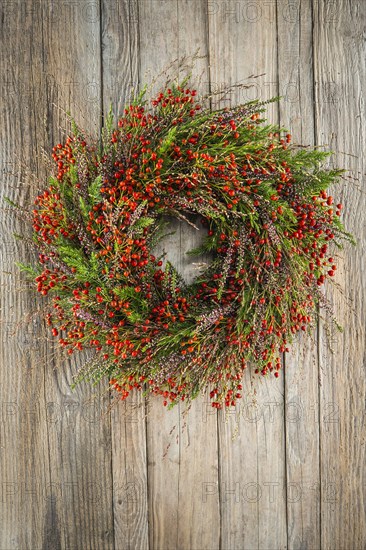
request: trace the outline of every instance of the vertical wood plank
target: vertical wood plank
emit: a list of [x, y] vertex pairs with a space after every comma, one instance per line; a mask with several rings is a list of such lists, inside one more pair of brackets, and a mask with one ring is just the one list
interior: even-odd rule
[[[53, 513], [52, 501], [44, 498], [51, 483], [50, 466], [46, 421], [44, 415], [46, 399], [44, 394], [45, 380], [44, 369], [37, 368], [38, 353], [45, 353], [46, 349], [44, 342], [35, 346], [34, 339], [42, 324], [21, 324], [24, 313], [35, 307], [34, 295], [26, 290], [24, 281], [15, 270], [14, 263], [19, 254], [26, 254], [25, 247], [14, 243], [13, 232], [24, 232], [24, 227], [15, 216], [3, 213], [4, 203], [2, 199], [1, 279], [1, 391], [2, 420], [0, 425], [1, 467], [2, 482], [0, 548], [41, 547], [45, 538], [50, 540], [46, 523], [47, 507], [49, 511], [48, 520]], [[1, 4], [2, 40], [0, 69], [1, 73], [0, 115], [1, 149], [1, 170], [2, 176], [1, 199], [7, 196], [22, 203], [28, 194], [27, 188], [19, 184], [18, 179], [22, 181], [26, 178], [26, 171], [20, 166], [19, 157], [27, 159], [29, 169], [36, 172], [41, 161], [38, 157], [44, 136], [40, 105], [45, 98], [45, 86], [42, 68], [42, 37], [40, 24], [41, 16], [39, 6], [29, 4], [27, 14], [22, 7], [22, 3]], [[60, 529], [54, 529], [53, 544], [60, 545]], [[14, 65], [8, 63], [13, 57]]]
[[[5, 509], [1, 533], [1, 548], [113, 548], [112, 492], [110, 422], [107, 414], [108, 400], [85, 385], [72, 392], [69, 386], [79, 360], [69, 361], [62, 357], [55, 357], [51, 341], [38, 340], [38, 331], [29, 334], [29, 325], [24, 325], [14, 341], [3, 340], [2, 401], [12, 400], [15, 412], [11, 418], [13, 425], [7, 425], [1, 441], [6, 445], [6, 461], [2, 462], [2, 481], [13, 490], [14, 498]], [[65, 136], [61, 128], [68, 124], [64, 112], [69, 109], [85, 131], [94, 133], [100, 126], [100, 25], [99, 2], [16, 2], [1, 3], [4, 25], [1, 70], [6, 72], [1, 79], [7, 83], [7, 97], [2, 96], [2, 141], [7, 143], [6, 160], [12, 164], [18, 153], [39, 177], [47, 178], [47, 171], [41, 161], [42, 148], [48, 150]], [[14, 313], [14, 322], [26, 319], [27, 312], [41, 304], [34, 296], [34, 290], [24, 293], [6, 285], [3, 305], [5, 314]], [[35, 194], [35, 189], [29, 192], [17, 182], [17, 190], [5, 188], [3, 193], [21, 201]], [[6, 257], [5, 270], [14, 271], [13, 257]], [[11, 217], [8, 230], [19, 229]], [[25, 346], [26, 331], [33, 339]], [[22, 172], [20, 181], [27, 176]]]
[[138, 0], [102, 0], [102, 46], [103, 78], [103, 105], [105, 113], [112, 106], [115, 115], [122, 112], [126, 102], [129, 98], [132, 91], [137, 89], [139, 85], [139, 11]]
[[[286, 460], [288, 492], [287, 496], [288, 544], [291, 549], [320, 548], [320, 504], [319, 439], [318, 352], [315, 329], [310, 341], [307, 336], [297, 338], [291, 347], [291, 354], [286, 356], [285, 385]], [[289, 129], [293, 137], [293, 142], [308, 145], [314, 145], [313, 61], [312, 56], [312, 0], [293, 1], [279, 0], [277, 4], [278, 42], [279, 95], [283, 98], [280, 103], [280, 123]]]
[[[216, 414], [205, 419], [203, 415], [204, 402], [199, 397], [193, 404], [188, 416], [186, 428], [179, 408], [168, 411], [163, 407], [160, 399], [149, 399], [149, 416], [147, 420], [149, 504], [150, 547], [154, 549], [183, 548], [213, 549], [219, 546], [219, 505], [217, 500], [205, 498], [202, 492], [208, 483], [217, 490], [218, 482]], [[201, 55], [207, 54], [206, 29], [206, 5], [205, 1], [173, 0], [141, 0], [139, 4], [140, 22], [140, 83], [157, 76], [171, 61], [184, 55], [192, 55], [199, 47]], [[193, 276], [192, 266], [188, 265], [183, 253], [183, 248], [195, 246], [199, 238], [183, 225], [175, 222], [176, 234], [169, 244], [169, 259], [188, 278]], [[201, 60], [194, 66], [194, 75], [197, 81], [204, 70], [203, 82], [208, 82], [207, 60]], [[156, 88], [165, 81], [162, 77]]]
[[[71, 409], [66, 429], [63, 417], [48, 434], [51, 463], [51, 468], [62, 481], [63, 485], [71, 484], [72, 504], [62, 497], [56, 507], [65, 527], [63, 531], [64, 545], [68, 547], [114, 548], [113, 525], [111, 453], [111, 436], [108, 395], [99, 388], [94, 389], [87, 383], [80, 385], [73, 393], [68, 386], [71, 382], [70, 369], [62, 358], [53, 373], [51, 368], [46, 371], [46, 384], [53, 390], [54, 400]], [[100, 34], [101, 18], [99, 2], [83, 2], [72, 4], [65, 1], [59, 2], [53, 1], [43, 3], [43, 46], [46, 73], [52, 75], [52, 92], [48, 91], [50, 132], [48, 147], [61, 136], [54, 117], [58, 108], [52, 108], [52, 103], [73, 113], [75, 120], [92, 136], [97, 136], [101, 122], [101, 38]], [[82, 362], [82, 357], [75, 357], [71, 364], [73, 372]]]
[[352, 177], [358, 181], [349, 181], [342, 192], [339, 188], [334, 190], [337, 200], [346, 204], [344, 220], [348, 228], [359, 239], [356, 250], [347, 246], [341, 260], [335, 255], [338, 267], [336, 281], [341, 287], [341, 291], [328, 284], [325, 291], [333, 306], [335, 315], [344, 327], [344, 332], [330, 331], [332, 352], [327, 344], [326, 325], [320, 324], [320, 415], [325, 420], [321, 424], [321, 543], [323, 549], [363, 549], [366, 543], [366, 486], [365, 482], [366, 450], [365, 396], [366, 392], [365, 350], [365, 302], [361, 299], [365, 288], [365, 276], [362, 250], [365, 245], [364, 220], [366, 201], [362, 186], [365, 171], [365, 118], [364, 105], [366, 74], [366, 48], [364, 38], [366, 11], [365, 3], [341, 0], [331, 3], [314, 1], [314, 59], [317, 120], [316, 137], [318, 144], [324, 144], [338, 153], [332, 164], [348, 168]]
[[[111, 417], [112, 435], [112, 454], [114, 529], [116, 549], [121, 548], [128, 550], [145, 549], [149, 546], [148, 529], [147, 473], [145, 403], [141, 394], [135, 394], [125, 403], [115, 401], [112, 405]], [[128, 102], [132, 89], [137, 89], [139, 82], [139, 21], [138, 4], [136, 0], [103, 0], [102, 5], [102, 23], [103, 103], [104, 115], [112, 107], [115, 115], [122, 114], [125, 103]]]
[[[284, 402], [284, 378], [264, 380], [255, 377], [252, 390], [249, 370], [243, 381], [245, 399], [237, 406], [236, 413], [219, 414], [220, 487], [222, 547], [229, 550], [248, 548], [285, 548], [287, 544], [285, 473]], [[240, 84], [253, 84], [253, 88], [238, 90], [231, 94], [231, 104], [238, 104], [255, 98], [268, 99], [278, 94], [276, 4], [272, 2], [239, 2], [209, 2], [209, 29], [212, 90], [219, 90], [228, 85]], [[273, 123], [278, 121], [278, 107], [274, 105], [269, 107], [268, 116]], [[256, 79], [250, 75], [259, 75], [264, 73], [263, 77]]]

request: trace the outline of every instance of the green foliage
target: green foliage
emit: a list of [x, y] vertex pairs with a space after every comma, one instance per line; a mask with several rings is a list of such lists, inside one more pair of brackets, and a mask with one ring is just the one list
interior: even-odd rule
[[17, 209], [21, 207], [17, 204], [18, 203], [13, 202], [10, 198], [6, 197], [3, 197], [3, 199], [6, 203], [12, 207]]
[[89, 212], [89, 208], [86, 203], [83, 197], [81, 196], [78, 197], [79, 201], [79, 207], [83, 217], [86, 221], [88, 218]]
[[120, 300], [129, 303], [129, 314], [127, 317], [128, 323], [136, 324], [140, 323], [149, 311], [148, 303], [141, 293], [136, 291], [135, 287], [126, 286], [112, 288], [114, 293]]
[[90, 256], [89, 266], [90, 270], [90, 278], [97, 280], [99, 276], [100, 271], [100, 267], [99, 262], [97, 256], [95, 252], [92, 252]]
[[117, 297], [124, 301], [133, 300], [136, 298], [136, 294], [137, 294], [134, 287], [126, 286], [122, 286], [124, 287], [117, 287], [113, 288], [114, 295], [115, 293]]
[[88, 190], [88, 194], [91, 200], [91, 206], [95, 205], [96, 204], [102, 200], [102, 198], [100, 190], [102, 185], [102, 176], [100, 175], [99, 174], [89, 186]]
[[86, 259], [84, 253], [78, 248], [76, 248], [69, 244], [59, 244], [58, 249], [60, 257], [70, 268], [74, 268], [79, 269], [82, 267], [87, 267]]
[[148, 85], [146, 83], [141, 89], [135, 96], [135, 97], [132, 98], [131, 105], [136, 106], [142, 105], [146, 104], [147, 100], [145, 100], [145, 97], [148, 89]]
[[71, 186], [74, 187], [79, 181], [78, 170], [76, 165], [70, 165], [68, 173], [69, 178]]
[[19, 268], [21, 272], [23, 272], [27, 274], [28, 278], [35, 279], [41, 272], [40, 268], [38, 266], [37, 268], [31, 265], [22, 263], [23, 262], [15, 262], [15, 265]]
[[141, 217], [135, 224], [135, 228], [142, 229], [144, 229], [150, 226], [155, 222], [155, 218], [149, 217]]
[[66, 239], [60, 237], [57, 241], [57, 247], [60, 260], [66, 264], [69, 268], [73, 268], [76, 270], [75, 275], [75, 279], [84, 282], [92, 280], [99, 280], [100, 276], [100, 265], [95, 252], [92, 252], [89, 258], [84, 253], [81, 248], [77, 248], [74, 243], [72, 243]]
[[167, 153], [167, 152], [171, 147], [174, 141], [175, 137], [177, 133], [177, 128], [178, 127], [174, 126], [168, 132], [166, 136], [162, 141], [158, 151], [159, 156], [162, 156]]

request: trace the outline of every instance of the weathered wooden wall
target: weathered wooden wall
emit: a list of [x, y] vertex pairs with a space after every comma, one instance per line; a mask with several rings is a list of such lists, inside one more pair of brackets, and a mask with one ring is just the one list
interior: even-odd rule
[[[247, 396], [231, 415], [216, 414], [202, 398], [194, 403], [185, 427], [178, 410], [168, 412], [157, 402], [142, 403], [140, 398], [109, 410], [107, 397], [97, 397], [85, 385], [72, 392], [68, 386], [77, 364], [62, 362], [51, 342], [43, 337], [39, 316], [27, 317], [39, 304], [14, 268], [14, 259], [27, 253], [23, 245], [14, 243], [12, 233], [20, 228], [19, 222], [5, 213], [1, 226], [1, 299], [0, 472], [1, 478], [0, 549], [115, 549], [206, 550], [298, 549], [361, 550], [366, 548], [366, 473], [365, 358], [366, 280], [364, 267], [366, 195], [362, 185], [365, 172], [366, 2], [358, 0], [0, 0], [0, 137], [1, 194], [21, 200], [35, 192], [22, 182], [29, 182], [28, 170], [45, 174], [42, 152], [61, 139], [66, 109], [90, 132], [97, 131], [110, 104], [119, 111], [131, 88], [155, 75], [173, 59], [199, 49], [203, 57], [194, 68], [204, 90], [247, 81], [255, 87], [232, 94], [232, 103], [281, 94], [284, 101], [270, 109], [271, 119], [290, 127], [296, 140], [309, 144], [326, 144], [337, 152], [335, 162], [348, 168], [353, 179], [342, 192], [347, 225], [359, 238], [358, 249], [347, 249], [336, 275], [341, 291], [329, 294], [345, 332], [331, 334], [333, 352], [328, 349], [322, 324], [313, 341], [296, 345], [280, 381], [246, 381]], [[174, 246], [193, 238], [180, 226]], [[184, 267], [184, 257], [178, 253], [175, 260]]]

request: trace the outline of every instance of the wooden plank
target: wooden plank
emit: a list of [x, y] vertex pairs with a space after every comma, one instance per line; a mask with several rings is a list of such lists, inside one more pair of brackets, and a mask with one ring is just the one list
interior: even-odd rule
[[[49, 430], [48, 437], [51, 466], [63, 486], [71, 483], [72, 505], [64, 498], [60, 498], [58, 515], [62, 518], [64, 545], [69, 547], [114, 548], [113, 528], [111, 450], [111, 438], [108, 393], [91, 388], [87, 383], [81, 385], [73, 392], [68, 388], [71, 381], [70, 370], [63, 358], [56, 367], [56, 371], [46, 370], [46, 383], [53, 394], [53, 400], [71, 411]], [[45, 72], [52, 76], [53, 86], [48, 91], [50, 129], [48, 147], [56, 140], [60, 139], [60, 132], [57, 126], [56, 109], [52, 110], [52, 102], [64, 109], [69, 109], [78, 123], [95, 137], [101, 125], [101, 49], [99, 4], [95, 3], [73, 3], [52, 1], [44, 4], [43, 40], [45, 55]], [[81, 357], [75, 357], [71, 364], [73, 372], [82, 363]], [[66, 430], [64, 422], [68, 420]]]
[[[222, 2], [214, 1], [208, 4], [208, 26], [210, 42], [211, 88], [213, 92], [222, 90], [230, 85], [250, 85], [248, 89], [236, 89], [230, 94], [229, 98], [233, 104], [243, 103], [255, 99], [268, 99], [278, 95], [276, 43], [276, 3], [271, 1], [261, 3], [244, 0]], [[278, 109], [276, 104], [268, 106], [268, 116], [273, 121], [278, 121]], [[221, 106], [228, 105], [230, 101], [224, 101]]]
[[[219, 544], [219, 504], [217, 500], [201, 498], [205, 482], [218, 486], [218, 465], [216, 415], [210, 416], [206, 422], [202, 422], [203, 402], [199, 397], [192, 405], [186, 427], [179, 408], [168, 411], [163, 407], [160, 399], [150, 399], [147, 423], [149, 502], [150, 547], [155, 549], [180, 548], [193, 548], [208, 549], [217, 548]], [[162, 0], [141, 0], [139, 6], [140, 28], [140, 82], [149, 81], [149, 74], [154, 78], [173, 60], [183, 55], [192, 55], [199, 46], [203, 56], [207, 51], [205, 23], [206, 15], [206, 3], [202, 1]], [[175, 224], [176, 236], [166, 247], [170, 252], [170, 259], [187, 278], [192, 277], [192, 266], [188, 265], [180, 247], [195, 246], [198, 236], [182, 224]], [[208, 83], [207, 59], [196, 64], [194, 74], [198, 77], [204, 69], [204, 81]], [[163, 76], [155, 89], [165, 81]]]
[[[112, 441], [113, 504], [115, 548], [132, 549], [148, 549], [148, 525], [147, 474], [145, 401], [141, 394], [135, 394], [125, 403], [113, 404], [111, 413]], [[139, 63], [138, 40], [139, 32], [138, 5], [136, 0], [117, 1], [105, 0], [102, 4], [103, 82], [103, 107], [106, 114], [111, 104], [115, 115], [121, 114], [125, 104], [129, 99], [132, 88], [138, 89], [138, 67]]]
[[[320, 548], [320, 486], [319, 453], [318, 353], [315, 328], [311, 341], [307, 336], [297, 339], [291, 347], [291, 355], [286, 355], [285, 386], [286, 459], [287, 483], [288, 487], [287, 498], [288, 545], [290, 549]], [[312, 60], [312, 6], [310, 0], [290, 2], [281, 0], [277, 4], [278, 42], [279, 95], [283, 98], [280, 103], [280, 123], [289, 129], [293, 137], [293, 142], [308, 145], [314, 145], [313, 67]]]
[[366, 391], [365, 350], [365, 304], [362, 300], [362, 292], [365, 288], [365, 276], [362, 253], [365, 244], [364, 223], [366, 200], [361, 184], [365, 171], [365, 114], [363, 108], [365, 93], [366, 71], [365, 63], [366, 47], [363, 37], [366, 14], [366, 3], [340, 0], [332, 3], [314, 1], [314, 62], [317, 120], [316, 133], [317, 143], [325, 145], [338, 153], [332, 162], [336, 165], [346, 167], [360, 183], [351, 180], [341, 192], [340, 188], [333, 190], [336, 196], [346, 207], [343, 218], [349, 230], [355, 234], [358, 240], [357, 250], [347, 246], [341, 260], [336, 256], [338, 266], [336, 280], [342, 290], [333, 289], [329, 283], [326, 288], [326, 295], [331, 300], [336, 316], [344, 328], [344, 333], [331, 330], [331, 345], [333, 353], [328, 349], [325, 324], [320, 325], [320, 390], [321, 444], [321, 544], [323, 549], [363, 549], [366, 543], [366, 487], [365, 483], [366, 449], [365, 397]]
[[[54, 356], [53, 344], [48, 340], [37, 340], [38, 332], [33, 330], [33, 340], [26, 344], [27, 326], [25, 322], [13, 343], [3, 337], [2, 402], [13, 402], [14, 411], [2, 435], [2, 442], [7, 456], [2, 462], [1, 480], [14, 494], [2, 509], [1, 548], [113, 548], [113, 535], [110, 423], [108, 413], [108, 400], [86, 386], [81, 386], [73, 393], [69, 387], [77, 362]], [[8, 143], [5, 160], [13, 164], [16, 153], [42, 178], [47, 172], [41, 161], [42, 147], [48, 150], [64, 136], [60, 128], [66, 125], [65, 109], [72, 111], [77, 121], [89, 132], [94, 132], [100, 126], [100, 18], [96, 3], [44, 2], [29, 1], [1, 3], [3, 21], [7, 30], [1, 50], [2, 81], [7, 83], [7, 97], [1, 95], [2, 141]], [[5, 320], [25, 321], [27, 312], [40, 304], [32, 292], [20, 293], [14, 285], [2, 288]], [[1, 191], [21, 201], [36, 191], [18, 185], [17, 190], [6, 187]], [[4, 257], [4, 269], [12, 272], [14, 255]], [[19, 229], [12, 217], [8, 224], [9, 230]], [[20, 177], [24, 181], [26, 175], [23, 170]]]
[[[24, 246], [14, 246], [13, 231], [24, 232], [24, 227], [15, 217], [2, 211], [1, 268], [1, 387], [2, 421], [0, 425], [2, 504], [0, 514], [0, 548], [41, 547], [44, 539], [50, 540], [46, 526], [47, 510], [53, 515], [52, 501], [43, 498], [51, 482], [47, 435], [47, 425], [42, 413], [45, 409], [45, 397], [43, 393], [45, 382], [44, 369], [37, 368], [37, 356], [46, 350], [43, 342], [36, 351], [33, 339], [39, 326], [20, 324], [25, 312], [34, 307], [33, 295], [25, 291], [25, 285], [13, 265], [18, 253], [26, 254]], [[2, 20], [7, 29], [7, 40], [3, 40], [0, 56], [1, 86], [0, 102], [1, 124], [1, 170], [4, 178], [0, 194], [20, 201], [27, 189], [19, 185], [18, 178], [23, 181], [26, 176], [16, 156], [27, 158], [29, 169], [36, 171], [39, 165], [39, 145], [43, 139], [42, 120], [36, 111], [40, 99], [44, 99], [44, 89], [41, 58], [38, 54], [42, 47], [40, 24], [35, 23], [31, 34], [32, 14], [22, 14], [20, 2], [8, 6], [3, 3], [0, 8]], [[60, 534], [58, 528], [54, 533], [53, 543], [58, 543]], [[36, 21], [40, 21], [39, 9], [34, 8]], [[15, 61], [13, 66], [8, 63], [11, 58]], [[35, 101], [37, 88], [40, 98]]]
[[128, 402], [124, 403], [114, 404], [111, 412], [112, 432], [112, 443], [113, 501], [115, 548], [132, 549], [139, 548], [143, 549], [148, 548], [148, 512], [147, 489], [147, 470], [145, 409], [144, 402], [140, 394], [132, 395]]
[[130, 97], [131, 92], [139, 87], [139, 15], [138, 0], [102, 0], [102, 23], [103, 99], [103, 105], [105, 113], [112, 106], [115, 115], [122, 112], [126, 102]]
[[[244, 401], [237, 405], [236, 414], [220, 414], [219, 427], [221, 524], [222, 548], [233, 550], [245, 548], [286, 548], [287, 542], [285, 474], [284, 401], [284, 379], [263, 380], [256, 377], [251, 388], [250, 372], [248, 371], [243, 381]], [[278, 94], [277, 83], [277, 32], [275, 3], [270, 2], [259, 3], [239, 1], [235, 2], [211, 2], [209, 20], [210, 57], [212, 88], [219, 90], [228, 85], [243, 84], [254, 84], [252, 89], [239, 89], [231, 95], [231, 104], [237, 104], [256, 98], [267, 99]], [[267, 114], [272, 122], [278, 122], [277, 106], [271, 106]], [[255, 79], [250, 75], [257, 75], [265, 73], [262, 78]]]

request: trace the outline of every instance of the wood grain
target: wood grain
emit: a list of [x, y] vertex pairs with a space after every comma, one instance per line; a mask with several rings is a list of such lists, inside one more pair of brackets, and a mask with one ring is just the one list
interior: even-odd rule
[[[216, 415], [203, 419], [203, 400], [198, 398], [190, 410], [186, 429], [178, 408], [168, 412], [162, 408], [160, 399], [150, 399], [147, 425], [148, 455], [150, 546], [155, 549], [176, 548], [215, 548], [219, 539], [219, 507], [217, 498], [205, 500], [201, 495], [206, 483], [218, 485], [218, 467]], [[146, 0], [140, 3], [140, 37], [141, 81], [150, 76], [155, 77], [168, 66], [171, 61], [185, 55], [193, 55], [198, 47], [202, 56], [207, 52], [206, 36], [201, 32], [205, 24], [205, 2], [160, 1], [150, 2]], [[198, 245], [201, 236], [185, 223], [173, 222], [172, 227], [176, 232], [165, 245], [170, 261], [190, 280], [195, 274], [194, 266], [186, 258], [185, 251]], [[194, 68], [194, 75], [197, 80], [204, 73], [204, 80], [208, 81], [207, 59], [198, 62]], [[151, 56], [151, 49], [159, 45], [159, 55]], [[156, 88], [166, 79], [163, 74], [156, 84]], [[173, 68], [169, 74], [175, 76]]]
[[[61, 407], [67, 407], [69, 413], [47, 431], [52, 473], [60, 482], [62, 486], [70, 487], [69, 493], [70, 503], [64, 495], [56, 503], [56, 509], [63, 525], [61, 547], [85, 547], [109, 549], [114, 547], [113, 528], [111, 449], [111, 431], [108, 410], [108, 394], [83, 384], [74, 391], [70, 391], [71, 373], [82, 364], [81, 356], [71, 362], [71, 371], [64, 357], [59, 359], [55, 371], [48, 367], [46, 373], [47, 398], [61, 403]], [[71, 6], [68, 2], [43, 2], [43, 25], [42, 30], [45, 55], [45, 72], [51, 76], [56, 85], [52, 88], [54, 96], [49, 92], [47, 108], [51, 109], [48, 148], [61, 136], [55, 116], [56, 108], [70, 111], [86, 132], [95, 136], [101, 125], [101, 61], [100, 12], [98, 3], [78, 3]], [[52, 110], [53, 102], [58, 106]]]
[[[149, 399], [149, 414], [146, 425], [147, 433], [147, 453], [149, 529], [149, 544], [151, 548], [176, 548], [178, 523], [178, 499], [180, 455], [179, 450], [179, 444], [175, 440], [179, 423], [179, 410], [175, 409], [167, 414], [158, 399]], [[177, 57], [178, 47], [178, 33], [170, 33], [167, 29], [167, 24], [171, 25], [177, 21], [177, 0], [151, 2], [143, 0], [139, 3], [140, 33], [140, 60], [139, 77], [141, 82], [150, 82], [157, 77], [170, 61]], [[155, 92], [166, 79], [162, 76], [153, 88]], [[158, 55], [151, 55], [151, 51], [158, 49]], [[173, 224], [172, 230], [178, 230], [177, 224]], [[170, 435], [172, 430], [176, 430], [174, 434]]]
[[[277, 381], [256, 379], [252, 390], [250, 373], [246, 372], [243, 383], [244, 402], [238, 405], [236, 415], [229, 414], [228, 418], [220, 413], [219, 428], [220, 477], [220, 501], [222, 548], [228, 549], [257, 548], [286, 548], [287, 540], [285, 473], [284, 388], [283, 377]], [[221, 3], [211, 3], [211, 14], [209, 18], [211, 78], [213, 90], [220, 90], [224, 86], [237, 84], [252, 85], [249, 89], [239, 89], [229, 96], [230, 104], [236, 104], [256, 98], [269, 99], [278, 94], [277, 81], [277, 21], [274, 3], [253, 4], [251, 11], [245, 2]], [[272, 122], [278, 122], [277, 106], [269, 106], [268, 115]], [[253, 77], [265, 73], [260, 79]]]
[[103, 88], [103, 105], [105, 114], [112, 105], [114, 115], [121, 114], [125, 105], [133, 92], [139, 89], [139, 42], [140, 38], [139, 19], [139, 5], [138, 0], [102, 0], [102, 20], [101, 35], [103, 72], [102, 76]]
[[[28, 292], [23, 279], [15, 272], [14, 261], [19, 254], [27, 255], [23, 245], [16, 246], [12, 235], [13, 231], [25, 231], [20, 221], [6, 214], [2, 221], [1, 258], [1, 402], [5, 410], [0, 427], [2, 496], [0, 542], [0, 548], [41, 548], [44, 540], [58, 546], [61, 538], [60, 526], [50, 533], [46, 521], [52, 522], [57, 514], [49, 490], [52, 478], [48, 442], [48, 428], [45, 416], [45, 370], [38, 367], [39, 355], [47, 353], [47, 347], [36, 338], [41, 327], [40, 323], [22, 323], [24, 315], [35, 307], [34, 294]], [[30, 192], [29, 188], [18, 183], [27, 179], [26, 171], [37, 171], [40, 165], [40, 146], [45, 139], [41, 108], [46, 92], [42, 58], [41, 14], [38, 6], [33, 6], [35, 14], [22, 14], [21, 3], [14, 3], [9, 11], [2, 3], [2, 12], [1, 85], [1, 161], [2, 179], [1, 194], [23, 202]], [[27, 160], [27, 167], [20, 165], [19, 156]], [[15, 62], [13, 66], [8, 63], [12, 56]], [[23, 28], [24, 36], [18, 29]]]
[[[113, 548], [111, 453], [110, 420], [105, 413], [109, 402], [86, 385], [82, 385], [73, 393], [70, 388], [73, 373], [77, 367], [76, 361], [54, 356], [53, 344], [49, 341], [36, 342], [35, 346], [25, 345], [24, 336], [29, 329], [25, 322], [14, 343], [3, 348], [5, 357], [5, 372], [2, 381], [3, 401], [13, 400], [19, 412], [11, 419], [15, 423], [12, 438], [9, 431], [4, 439], [7, 444], [6, 460], [2, 466], [2, 481], [15, 484], [15, 499], [5, 510], [19, 519], [13, 522], [9, 516], [3, 520], [1, 548]], [[1, 65], [8, 83], [7, 96], [2, 96], [3, 142], [7, 144], [7, 159], [11, 164], [19, 154], [41, 178], [46, 174], [41, 159], [42, 148], [48, 150], [64, 136], [62, 129], [67, 125], [65, 110], [71, 110], [76, 120], [89, 132], [95, 133], [100, 126], [100, 15], [95, 6], [72, 5], [68, 2], [29, 2], [2, 3], [2, 9], [12, 11], [5, 13], [7, 37]], [[6, 287], [2, 289], [5, 294], [2, 304], [7, 311], [3, 319], [8, 323], [10, 311], [15, 322], [21, 321], [26, 312], [40, 306], [40, 300], [35, 300], [33, 290], [21, 294], [16, 287]], [[24, 200], [23, 188], [18, 186], [17, 190], [2, 189], [16, 199]], [[14, 271], [13, 256], [8, 255], [4, 260], [4, 270]], [[34, 188], [27, 195], [36, 193]]]
[[365, 304], [361, 296], [365, 289], [365, 276], [363, 267], [362, 252], [365, 245], [364, 225], [365, 195], [362, 184], [365, 173], [365, 134], [363, 121], [366, 74], [365, 60], [366, 56], [364, 36], [366, 16], [366, 4], [339, 0], [335, 9], [320, 2], [314, 2], [314, 73], [316, 98], [316, 142], [335, 150], [334, 164], [348, 168], [351, 178], [341, 192], [334, 188], [335, 197], [347, 206], [344, 221], [358, 239], [358, 249], [346, 248], [341, 260], [336, 255], [338, 267], [336, 281], [340, 286], [341, 290], [327, 286], [326, 294], [332, 303], [335, 315], [344, 327], [342, 334], [333, 329], [328, 339], [325, 325], [321, 323], [319, 352], [320, 368], [321, 512], [321, 544], [323, 548], [361, 549], [365, 547], [366, 518], [365, 514], [366, 496], [365, 473], [366, 451], [365, 398], [366, 393], [365, 348]]
[[[149, 547], [148, 536], [147, 467], [146, 438], [146, 412], [145, 401], [141, 394], [136, 394], [130, 401], [123, 403], [114, 402], [111, 409], [113, 497], [115, 547], [130, 550], [138, 548], [142, 550]], [[136, 0], [116, 1], [107, 0], [102, 3], [102, 21], [103, 105], [104, 115], [112, 107], [115, 116], [122, 114], [124, 106], [128, 101], [133, 90], [139, 87], [139, 13], [138, 4]]]
[[[320, 505], [319, 436], [319, 406], [317, 330], [314, 329], [311, 340], [308, 336], [296, 339], [291, 348], [291, 354], [286, 357], [285, 384], [286, 462], [288, 541], [289, 549], [320, 548]], [[312, 5], [310, 0], [294, 2], [290, 2], [280, 0], [277, 4], [278, 38], [278, 66], [279, 94], [282, 98], [279, 104], [280, 110], [280, 123], [291, 130], [293, 142], [308, 145], [314, 145], [313, 53], [312, 16]]]

